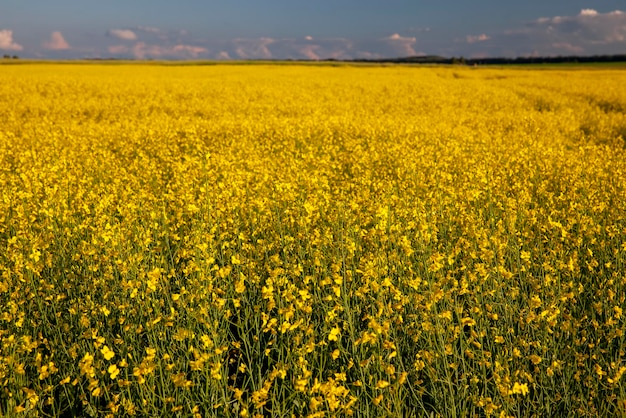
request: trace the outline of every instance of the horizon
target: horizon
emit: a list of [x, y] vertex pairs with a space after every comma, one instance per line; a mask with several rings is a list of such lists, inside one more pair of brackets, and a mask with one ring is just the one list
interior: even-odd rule
[[485, 0], [470, 4], [458, 0], [450, 1], [445, 6], [398, 0], [382, 3], [371, 0], [360, 1], [346, 0], [336, 4], [326, 0], [311, 4], [272, 0], [262, 4], [239, 0], [221, 6], [214, 1], [189, 0], [176, 4], [163, 0], [149, 2], [139, 0], [127, 5], [118, 0], [100, 4], [86, 5], [75, 0], [63, 0], [51, 4], [43, 0], [32, 0], [3, 6], [0, 18], [0, 54], [32, 59], [207, 60], [377, 60], [424, 56], [463, 57], [470, 59], [573, 56], [621, 55], [626, 53], [626, 11], [622, 2], [611, 0], [596, 1], [594, 5], [575, 0], [564, 6], [535, 1], [518, 4], [503, 4], [494, 0]]

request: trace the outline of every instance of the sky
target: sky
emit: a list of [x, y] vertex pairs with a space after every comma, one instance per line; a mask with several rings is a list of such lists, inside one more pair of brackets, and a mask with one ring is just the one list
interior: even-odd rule
[[60, 59], [94, 58], [169, 59], [322, 59], [388, 58], [423, 55], [437, 55], [449, 57], [494, 57], [626, 54], [626, 2], [622, 0], [570, 0], [566, 1], [534, 0], [507, 2], [500, 0], [315, 0], [227, 0], [0, 0], [0, 54], [27, 58]]

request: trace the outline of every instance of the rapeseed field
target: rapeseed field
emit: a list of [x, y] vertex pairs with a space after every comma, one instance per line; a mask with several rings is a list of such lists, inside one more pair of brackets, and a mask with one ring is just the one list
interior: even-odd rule
[[618, 69], [493, 69], [457, 67], [281, 66], [192, 66], [31, 64], [0, 67], [0, 416], [362, 417], [421, 416], [459, 417], [622, 416], [626, 413], [626, 263], [626, 71]]

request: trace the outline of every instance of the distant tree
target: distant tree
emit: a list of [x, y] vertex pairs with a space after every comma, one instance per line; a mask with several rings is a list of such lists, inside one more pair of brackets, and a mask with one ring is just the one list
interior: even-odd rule
[[11, 58], [15, 59], [19, 59], [20, 58], [16, 55], [12, 55], [14, 56]]
[[466, 59], [462, 56], [458, 58], [454, 57], [452, 59], [452, 64], [457, 65], [466, 65]]
[[10, 59], [11, 57], [10, 55], [6, 54], [4, 56], [3, 54], [3, 59]]

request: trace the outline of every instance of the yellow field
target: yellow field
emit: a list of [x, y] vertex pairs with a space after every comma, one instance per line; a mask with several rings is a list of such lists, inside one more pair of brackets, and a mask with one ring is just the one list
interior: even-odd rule
[[426, 67], [55, 65], [0, 65], [0, 415], [15, 416], [364, 416], [614, 416], [626, 413], [625, 299], [626, 295], [626, 72], [622, 70], [541, 70]]

